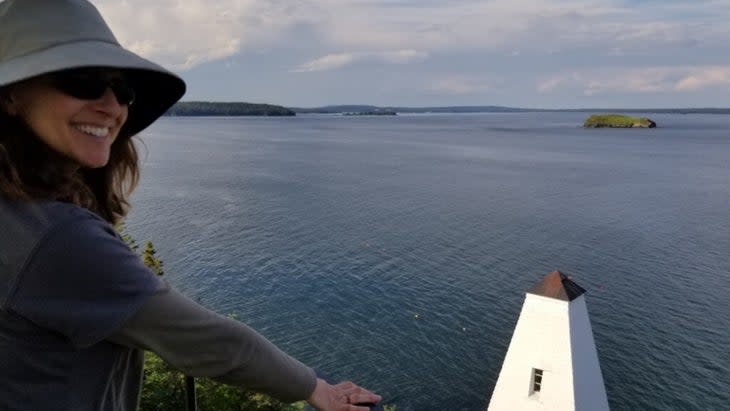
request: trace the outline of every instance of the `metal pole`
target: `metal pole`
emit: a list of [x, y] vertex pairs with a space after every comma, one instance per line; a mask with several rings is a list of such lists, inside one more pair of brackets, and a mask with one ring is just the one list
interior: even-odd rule
[[194, 378], [189, 376], [185, 376], [185, 382], [186, 404], [186, 411], [197, 411], [197, 401], [195, 387]]

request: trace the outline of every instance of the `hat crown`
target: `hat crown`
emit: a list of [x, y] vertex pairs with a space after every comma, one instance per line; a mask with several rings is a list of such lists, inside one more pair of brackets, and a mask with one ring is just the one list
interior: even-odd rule
[[0, 63], [31, 53], [67, 43], [86, 41], [100, 41], [120, 45], [96, 8], [89, 2], [85, 0], [7, 0], [0, 3]]
[[137, 97], [124, 126], [124, 135], [134, 135], [148, 126], [178, 100], [185, 93], [185, 84], [182, 79], [158, 65], [122, 47], [117, 40], [95, 6], [86, 0], [0, 0], [0, 88], [52, 72], [83, 67], [107, 67], [123, 71], [134, 88]]

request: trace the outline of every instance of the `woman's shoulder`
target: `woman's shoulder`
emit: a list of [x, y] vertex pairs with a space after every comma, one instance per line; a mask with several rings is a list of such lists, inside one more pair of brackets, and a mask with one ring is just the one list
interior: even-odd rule
[[102, 219], [83, 207], [74, 204], [58, 201], [10, 201], [0, 198], [0, 219], [5, 220], [21, 219], [29, 223], [34, 223], [48, 226], [52, 226], [70, 220], [79, 220], [90, 219], [103, 221]]
[[27, 241], [34, 242], [49, 232], [61, 226], [90, 224], [97, 225], [109, 225], [105, 221], [88, 210], [73, 204], [57, 201], [8, 201], [0, 198], [0, 232], [8, 233], [6, 238], [16, 241]]
[[16, 277], [26, 269], [32, 256], [37, 256], [40, 250], [61, 250], [65, 253], [70, 252], [69, 246], [76, 246], [82, 244], [97, 244], [101, 239], [110, 238], [116, 235], [113, 228], [89, 211], [75, 205], [53, 201], [8, 201], [0, 198], [0, 260], [0, 302], [4, 302], [16, 281]]

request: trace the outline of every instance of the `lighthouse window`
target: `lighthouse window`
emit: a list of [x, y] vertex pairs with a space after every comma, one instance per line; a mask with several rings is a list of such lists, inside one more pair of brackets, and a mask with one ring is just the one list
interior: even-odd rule
[[532, 374], [532, 386], [531, 393], [533, 393], [540, 392], [542, 383], [543, 370], [539, 369], [534, 369], [533, 367]]

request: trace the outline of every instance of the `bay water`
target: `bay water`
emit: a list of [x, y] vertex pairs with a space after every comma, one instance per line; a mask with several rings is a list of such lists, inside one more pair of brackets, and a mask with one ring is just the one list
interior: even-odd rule
[[306, 115], [289, 118], [163, 118], [146, 131], [142, 182], [132, 198], [133, 210], [127, 221], [128, 231], [139, 241], [152, 240], [164, 262], [167, 280], [187, 295], [224, 314], [235, 315], [300, 360], [337, 378], [351, 379], [380, 393], [400, 410], [483, 410], [488, 404], [527, 289], [552, 270], [562, 270], [584, 288], [610, 405], [613, 410], [723, 410], [730, 398], [730, 115], [651, 115], [659, 129], [581, 129], [586, 113], [519, 113], [379, 116], [375, 117]]

